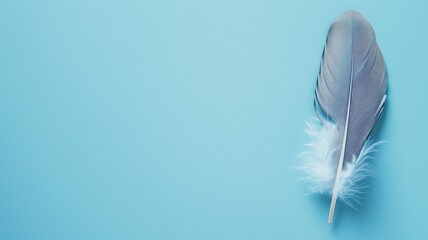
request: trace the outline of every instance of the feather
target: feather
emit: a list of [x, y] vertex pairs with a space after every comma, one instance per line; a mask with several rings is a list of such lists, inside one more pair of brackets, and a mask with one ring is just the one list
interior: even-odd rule
[[313, 184], [309, 188], [310, 193], [317, 192], [331, 194], [332, 198], [328, 222], [332, 223], [337, 197], [351, 207], [360, 202], [360, 193], [362, 192], [364, 179], [373, 174], [368, 162], [371, 153], [375, 151], [378, 144], [368, 138], [382, 112], [386, 98], [386, 69], [383, 57], [377, 44], [374, 32], [370, 24], [362, 15], [355, 11], [347, 11], [337, 20], [330, 27], [325, 45], [316, 87], [314, 105], [318, 120], [306, 122], [306, 132], [311, 138], [311, 143], [307, 144], [309, 150], [302, 154], [303, 159], [301, 168], [306, 174], [305, 178]]

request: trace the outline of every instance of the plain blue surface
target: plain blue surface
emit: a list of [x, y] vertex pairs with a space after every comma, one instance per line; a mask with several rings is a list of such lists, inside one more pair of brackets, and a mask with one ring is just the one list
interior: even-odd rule
[[[0, 8], [0, 239], [368, 239], [426, 239], [428, 232], [427, 154], [428, 115], [426, 105], [428, 53], [428, 4], [423, 1], [254, 1], [13, 1], [2, 0]], [[338, 205], [334, 225], [327, 225], [329, 198], [304, 197], [305, 184], [295, 180], [303, 175], [293, 168], [299, 161], [294, 157], [304, 149], [303, 144], [309, 140], [303, 133], [304, 121], [314, 116], [313, 103], [315, 82], [329, 25], [347, 9], [357, 9], [372, 23], [387, 64], [389, 80], [389, 96], [382, 127], [376, 137], [389, 141], [377, 155], [374, 163], [378, 175], [358, 212]]]

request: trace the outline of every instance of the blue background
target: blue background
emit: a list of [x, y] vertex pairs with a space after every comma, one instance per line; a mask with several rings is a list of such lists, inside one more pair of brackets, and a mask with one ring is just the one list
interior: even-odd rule
[[[4, 1], [0, 1], [0, 239], [425, 239], [428, 234], [427, 154], [428, 115], [426, 106], [428, 49], [428, 5], [422, 1], [278, 1], [271, 0], [249, 1], [70, 1]], [[295, 180], [302, 176], [294, 167], [299, 163], [296, 157], [308, 139], [302, 131], [305, 121], [314, 115], [313, 108], [314, 87], [328, 27], [343, 11], [351, 8], [359, 11], [372, 23], [387, 64], [389, 79], [389, 97], [386, 110], [376, 137], [387, 141], [373, 162], [378, 174], [358, 212], [338, 205], [333, 226], [326, 224], [330, 199], [317, 196], [304, 197], [306, 184]]]

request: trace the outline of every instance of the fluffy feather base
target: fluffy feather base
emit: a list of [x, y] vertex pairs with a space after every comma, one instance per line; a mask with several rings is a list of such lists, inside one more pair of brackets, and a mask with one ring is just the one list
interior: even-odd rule
[[[311, 139], [310, 143], [306, 144], [309, 149], [299, 155], [302, 160], [299, 168], [307, 175], [301, 179], [310, 183], [309, 189], [309, 194], [318, 193], [331, 195], [336, 175], [341, 143], [341, 137], [335, 124], [328, 121], [321, 123], [316, 118], [311, 121], [306, 122], [306, 127], [305, 132], [309, 135]], [[367, 140], [358, 157], [354, 156], [352, 161], [344, 164], [338, 188], [338, 198], [354, 209], [356, 204], [360, 204], [361, 195], [367, 186], [364, 182], [366, 178], [375, 175], [368, 161], [372, 158], [371, 154], [377, 151], [377, 146], [382, 142], [375, 142]]]

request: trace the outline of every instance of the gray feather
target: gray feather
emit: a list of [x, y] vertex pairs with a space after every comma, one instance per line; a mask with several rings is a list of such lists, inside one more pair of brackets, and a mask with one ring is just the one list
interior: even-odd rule
[[384, 59], [376, 42], [374, 31], [367, 20], [356, 11], [347, 11], [336, 21], [330, 27], [324, 51], [317, 83], [315, 105], [319, 118], [323, 121], [332, 121], [337, 124], [339, 131], [345, 139], [344, 146], [344, 162], [351, 162], [353, 157], [357, 157], [382, 112], [386, 96], [387, 83]]

